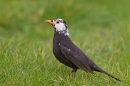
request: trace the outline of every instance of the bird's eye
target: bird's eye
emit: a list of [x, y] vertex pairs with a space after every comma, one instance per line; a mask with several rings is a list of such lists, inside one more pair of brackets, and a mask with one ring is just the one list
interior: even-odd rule
[[60, 21], [55, 22], [58, 24], [59, 22]]

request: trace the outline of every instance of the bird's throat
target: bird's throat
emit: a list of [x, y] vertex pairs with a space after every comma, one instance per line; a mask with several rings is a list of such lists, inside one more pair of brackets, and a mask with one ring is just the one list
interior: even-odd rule
[[62, 34], [66, 36], [69, 36], [69, 34], [68, 30], [65, 30], [61, 31], [55, 31], [55, 33]]

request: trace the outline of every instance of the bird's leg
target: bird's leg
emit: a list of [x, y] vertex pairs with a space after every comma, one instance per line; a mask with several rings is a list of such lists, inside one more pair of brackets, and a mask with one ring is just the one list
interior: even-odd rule
[[77, 69], [78, 68], [73, 68], [72, 72], [70, 73], [76, 73]]
[[77, 70], [77, 68], [73, 68], [73, 69], [70, 74], [70, 77], [74, 77]]

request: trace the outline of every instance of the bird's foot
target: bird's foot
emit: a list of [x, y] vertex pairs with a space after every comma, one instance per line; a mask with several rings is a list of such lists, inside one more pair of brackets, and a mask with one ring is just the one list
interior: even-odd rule
[[72, 72], [70, 73], [70, 77], [75, 77], [75, 76], [77, 69], [78, 68], [73, 68]]
[[75, 77], [76, 72], [72, 72], [68, 75], [71, 77]]

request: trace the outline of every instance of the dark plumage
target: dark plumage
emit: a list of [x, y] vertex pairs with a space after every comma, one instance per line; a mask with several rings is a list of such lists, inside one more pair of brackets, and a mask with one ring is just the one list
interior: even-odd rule
[[52, 25], [54, 29], [55, 34], [54, 32], [53, 45], [53, 52], [56, 58], [62, 63], [72, 68], [73, 69], [72, 72], [76, 72], [79, 68], [83, 70], [92, 74], [93, 74], [93, 71], [95, 71], [103, 73], [119, 81], [120, 81], [119, 79], [108, 73], [99, 67], [90, 59], [73, 43], [69, 37], [68, 29], [66, 23], [63, 19], [54, 19], [52, 20], [48, 20], [44, 21]]

